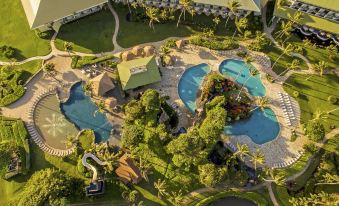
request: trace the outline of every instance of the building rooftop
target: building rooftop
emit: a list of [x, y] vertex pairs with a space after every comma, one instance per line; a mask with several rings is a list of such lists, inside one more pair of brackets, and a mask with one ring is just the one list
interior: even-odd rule
[[298, 1], [303, 2], [305, 3], [314, 5], [319, 7], [326, 8], [332, 10], [339, 11], [339, 1], [337, 0], [300, 0]]
[[155, 60], [155, 56], [149, 56], [151, 57], [140, 58], [128, 61], [125, 61], [117, 65], [118, 69], [119, 75], [123, 90], [133, 89], [134, 88], [145, 85], [157, 82], [161, 80], [160, 74]]
[[[260, 12], [260, 8], [261, 8], [260, 4], [260, 0], [238, 0], [241, 6], [240, 5], [240, 9], [247, 10], [251, 11]], [[221, 6], [226, 6], [227, 8], [228, 2], [233, 1], [231, 0], [192, 0], [196, 3], [207, 4]]]
[[77, 12], [105, 3], [108, 0], [49, 0], [21, 0], [24, 9], [31, 29], [37, 28], [51, 22], [71, 15]]

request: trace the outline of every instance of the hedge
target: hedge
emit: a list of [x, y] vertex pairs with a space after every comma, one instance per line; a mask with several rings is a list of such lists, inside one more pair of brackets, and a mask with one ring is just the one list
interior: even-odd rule
[[195, 205], [198, 206], [206, 206], [215, 201], [219, 199], [221, 199], [225, 197], [236, 197], [252, 201], [253, 202], [259, 206], [267, 206], [268, 204], [267, 200], [261, 195], [257, 193], [253, 192], [249, 192], [231, 191], [224, 191], [226, 192], [221, 192], [214, 195], [207, 197]]
[[72, 59], [71, 67], [74, 68], [82, 68], [83, 66], [95, 64], [101, 62], [108, 60], [114, 59], [115, 57], [112, 53], [111, 55], [103, 56], [104, 57], [87, 56], [82, 57], [78, 56], [73, 56]]
[[220, 40], [214, 39], [209, 39], [198, 36], [191, 38], [190, 41], [191, 44], [204, 47], [215, 50], [231, 50], [239, 48], [239, 44], [235, 41], [231, 39]]

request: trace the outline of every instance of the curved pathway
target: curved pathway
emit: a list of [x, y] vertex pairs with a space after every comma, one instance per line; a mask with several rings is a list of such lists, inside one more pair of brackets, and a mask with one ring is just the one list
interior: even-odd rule
[[92, 183], [93, 182], [97, 180], [97, 169], [92, 165], [88, 163], [87, 164], [87, 159], [90, 158], [91, 158], [97, 163], [102, 166], [106, 165], [107, 163], [102, 161], [95, 156], [94, 154], [90, 153], [85, 153], [82, 159], [82, 163], [84, 167], [85, 166], [88, 169], [93, 171]]
[[115, 52], [119, 51], [123, 49], [117, 42], [117, 38], [120, 26], [120, 22], [118, 14], [117, 14], [111, 4], [111, 2], [108, 2], [108, 6], [111, 12], [114, 17], [115, 21], [115, 30], [112, 38], [112, 42], [114, 46], [114, 48], [113, 52]]

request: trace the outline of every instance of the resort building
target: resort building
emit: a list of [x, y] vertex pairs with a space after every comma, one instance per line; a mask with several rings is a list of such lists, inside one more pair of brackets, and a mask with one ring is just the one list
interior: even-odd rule
[[38, 29], [44, 30], [52, 28], [55, 30], [59, 29], [61, 25], [80, 18], [93, 13], [99, 11], [108, 0], [45, 0], [21, 0], [27, 18], [31, 29]]
[[289, 15], [292, 16], [295, 12], [299, 11], [303, 13], [302, 19], [297, 22], [299, 25], [296, 26], [296, 29], [300, 30], [301, 33], [307, 36], [316, 35], [320, 40], [325, 41], [331, 39], [339, 44], [339, 1], [335, 0], [291, 0], [284, 4], [282, 0], [277, 0], [274, 12], [274, 16], [285, 19], [289, 19]]
[[[230, 10], [226, 7], [231, 0], [193, 0], [193, 5], [194, 9], [197, 14], [201, 14], [203, 13], [207, 15], [211, 15], [212, 14], [216, 16], [220, 16], [226, 18]], [[136, 0], [114, 0], [116, 3], [129, 1], [131, 3], [135, 2], [139, 3], [140, 2], [144, 3], [148, 6], [153, 6], [165, 8], [181, 9], [181, 5], [179, 4], [179, 0], [148, 0], [144, 1]], [[240, 7], [237, 15], [245, 15], [255, 11], [256, 14], [260, 14], [263, 0], [238, 0]]]
[[135, 59], [128, 61], [124, 61], [121, 63], [117, 65], [119, 75], [122, 87], [123, 90], [127, 90], [136, 88], [142, 86], [158, 82], [161, 80], [160, 72], [155, 59], [155, 56], [151, 56], [147, 57]]
[[129, 183], [135, 184], [139, 183], [142, 179], [141, 173], [139, 169], [136, 166], [131, 158], [129, 158], [125, 153], [119, 160], [119, 166], [115, 171], [120, 180], [126, 184]]
[[103, 73], [97, 76], [89, 81], [91, 86], [92, 92], [95, 96], [101, 96], [101, 97], [105, 96], [106, 93], [114, 89], [115, 87], [114, 83], [112, 81], [107, 72], [103, 72]]

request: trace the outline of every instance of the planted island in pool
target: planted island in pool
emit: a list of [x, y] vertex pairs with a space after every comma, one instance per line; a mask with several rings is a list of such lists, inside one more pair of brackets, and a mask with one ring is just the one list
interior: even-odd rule
[[[255, 108], [253, 101], [253, 97], [261, 97], [266, 95], [266, 90], [261, 80], [260, 75], [251, 76], [250, 69], [255, 69], [253, 66], [238, 60], [225, 60], [220, 65], [219, 71], [223, 76], [215, 73], [208, 75], [209, 69], [207, 64], [201, 64], [186, 70], [179, 81], [178, 90], [179, 96], [189, 110], [195, 114], [198, 90], [202, 87], [202, 92], [199, 104], [205, 104], [206, 108], [211, 107], [216, 104], [223, 104], [227, 112], [227, 122], [230, 123], [224, 127], [225, 134], [232, 135], [247, 135], [257, 144], [263, 144], [275, 139], [281, 130], [275, 114], [272, 109], [268, 108], [263, 109]], [[247, 92], [240, 87], [246, 87]], [[208, 76], [204, 82], [203, 81], [207, 74]]]

